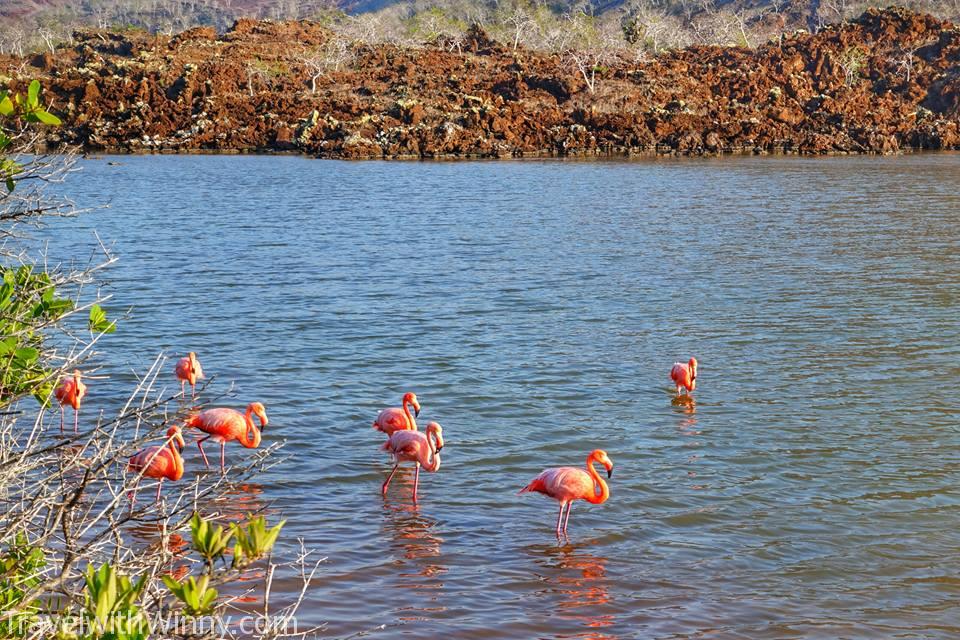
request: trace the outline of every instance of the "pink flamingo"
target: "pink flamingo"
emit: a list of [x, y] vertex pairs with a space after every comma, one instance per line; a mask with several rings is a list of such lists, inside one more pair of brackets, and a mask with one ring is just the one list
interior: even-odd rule
[[[158, 478], [156, 501], [159, 503], [163, 479], [176, 481], [182, 478], [184, 471], [183, 460], [181, 456], [185, 443], [179, 426], [171, 426], [167, 432], [168, 442], [162, 446], [154, 446], [148, 447], [136, 453], [129, 459], [128, 470], [134, 472], [143, 472], [141, 477]], [[129, 496], [132, 505], [135, 501], [140, 479], [139, 477]]]
[[80, 370], [75, 370], [71, 377], [68, 377], [55, 389], [54, 394], [60, 405], [61, 411], [61, 419], [60, 428], [62, 434], [64, 427], [64, 413], [66, 405], [70, 405], [75, 411], [75, 433], [78, 433], [78, 416], [82, 400], [86, 393], [87, 386], [81, 380], [81, 374]]
[[190, 352], [187, 357], [180, 358], [177, 363], [175, 369], [176, 376], [181, 382], [181, 395], [185, 396], [185, 383], [191, 384], [192, 390], [192, 397], [195, 397], [195, 385], [199, 379], [204, 379], [204, 375], [200, 364], [195, 352]]
[[[566, 532], [573, 501], [582, 499], [594, 504], [600, 504], [606, 501], [610, 495], [608, 486], [592, 466], [596, 461], [606, 467], [608, 479], [612, 476], [613, 464], [604, 450], [596, 449], [590, 453], [586, 460], [587, 471], [573, 467], [561, 467], [544, 470], [518, 493], [538, 492], [560, 501], [560, 508], [556, 529], [557, 537]], [[568, 511], [564, 519], [564, 508]]]
[[[269, 424], [264, 407], [260, 402], [252, 402], [247, 407], [245, 415], [230, 408], [215, 408], [206, 410], [188, 418], [185, 426], [198, 428], [210, 435], [199, 439], [197, 443], [206, 466], [210, 466], [206, 455], [202, 447], [202, 443], [211, 438], [220, 443], [221, 451], [221, 473], [225, 473], [225, 442], [237, 439], [246, 448], [257, 448], [261, 441], [261, 432]], [[253, 413], [259, 418], [261, 425], [259, 431], [251, 418]]]
[[[373, 428], [381, 431], [390, 436], [396, 431], [405, 430], [417, 431], [417, 427], [414, 416], [419, 417], [420, 406], [415, 393], [409, 392], [403, 396], [401, 409], [396, 407], [384, 409], [379, 413], [377, 418], [373, 423]], [[415, 413], [411, 415], [408, 405], [412, 405]]]
[[681, 395], [681, 389], [685, 389], [688, 394], [695, 390], [698, 361], [692, 356], [687, 364], [679, 363], [675, 363], [672, 367], [670, 373], [670, 377], [675, 384], [678, 396]]
[[416, 463], [415, 481], [413, 495], [413, 503], [417, 504], [417, 495], [420, 470], [421, 466], [429, 472], [436, 472], [440, 467], [441, 462], [439, 454], [444, 445], [441, 425], [435, 422], [428, 422], [425, 432], [406, 430], [395, 431], [381, 448], [391, 453], [396, 461], [395, 466], [382, 486], [382, 494], [386, 495], [389, 484], [401, 462], [407, 461]]

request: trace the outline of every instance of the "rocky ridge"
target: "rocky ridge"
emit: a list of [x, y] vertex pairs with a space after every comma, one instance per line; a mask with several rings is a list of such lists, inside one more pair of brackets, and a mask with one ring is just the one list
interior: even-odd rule
[[307, 58], [323, 50], [335, 35], [317, 23], [240, 20], [223, 36], [208, 28], [195, 28], [171, 37], [141, 33], [76, 33], [74, 46], [24, 60], [0, 56], [0, 73], [12, 88], [22, 88], [35, 76], [43, 81], [47, 99], [65, 124], [47, 135], [49, 145], [78, 145], [89, 151], [156, 152], [220, 151], [297, 152], [340, 158], [412, 158], [657, 153], [703, 154], [741, 151], [803, 153], [889, 153], [905, 149], [960, 149], [960, 30], [931, 16], [892, 9], [867, 12], [855, 21], [823, 29], [815, 35], [803, 32], [754, 48], [693, 47], [638, 61], [619, 55], [599, 67], [593, 92], [568, 55], [513, 50], [490, 40], [474, 27], [459, 50], [443, 43], [415, 48], [352, 42], [347, 63], [325, 69], [312, 92]]

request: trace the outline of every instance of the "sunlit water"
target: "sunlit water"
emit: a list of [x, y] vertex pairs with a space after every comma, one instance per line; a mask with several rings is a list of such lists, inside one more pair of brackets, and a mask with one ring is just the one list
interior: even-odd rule
[[[891, 158], [665, 160], [636, 162], [347, 163], [288, 157], [127, 157], [88, 161], [67, 188], [82, 206], [110, 202], [112, 208], [58, 223], [43, 232], [53, 256], [89, 256], [96, 229], [122, 259], [108, 274], [113, 313], [133, 308], [117, 333], [101, 343], [110, 380], [92, 383], [88, 407], [121, 395], [162, 349], [173, 355], [196, 349], [220, 392], [235, 383], [234, 406], [262, 400], [272, 420], [266, 442], [283, 439], [292, 458], [238, 491], [237, 513], [265, 505], [288, 518], [283, 553], [292, 553], [299, 535], [326, 560], [301, 611], [300, 626], [326, 621], [329, 638], [377, 629], [372, 638], [945, 638], [960, 635], [960, 442], [956, 388], [960, 350], [960, 155], [922, 155]], [[386, 500], [378, 492], [389, 466], [371, 422], [380, 408], [397, 405], [405, 390], [416, 390], [423, 405], [420, 422], [439, 420], [447, 440], [440, 472], [421, 476], [421, 504], [411, 507], [412, 472], [399, 475]], [[616, 465], [608, 504], [574, 506], [568, 544], [554, 539], [555, 502], [516, 491], [545, 466], [580, 465], [595, 446], [606, 449]], [[667, 369], [694, 354], [701, 363], [694, 405], [672, 403]], [[227, 460], [242, 460], [249, 452], [231, 445]], [[187, 473], [201, 463], [191, 447]]]

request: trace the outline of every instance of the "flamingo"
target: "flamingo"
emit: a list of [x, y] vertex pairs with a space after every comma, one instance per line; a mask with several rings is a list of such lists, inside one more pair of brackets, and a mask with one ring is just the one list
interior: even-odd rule
[[692, 356], [687, 364], [679, 363], [674, 363], [670, 372], [670, 377], [675, 384], [678, 396], [681, 396], [681, 389], [685, 389], [688, 394], [695, 390], [698, 361]]
[[61, 411], [61, 419], [60, 428], [62, 434], [64, 427], [64, 414], [66, 405], [70, 405], [75, 411], [75, 433], [78, 433], [78, 416], [81, 405], [81, 402], [86, 393], [87, 386], [81, 381], [81, 370], [75, 370], [71, 377], [65, 378], [63, 382], [55, 389], [54, 394], [60, 405]]
[[[221, 451], [221, 473], [225, 473], [225, 442], [237, 439], [246, 448], [257, 448], [261, 441], [261, 433], [269, 423], [263, 404], [256, 402], [251, 402], [247, 407], [245, 415], [230, 408], [214, 408], [203, 411], [188, 418], [185, 426], [198, 428], [210, 435], [199, 439], [197, 443], [206, 466], [210, 466], [206, 455], [201, 443], [211, 438], [220, 443]], [[252, 418], [253, 413], [259, 418], [261, 425], [259, 430], [255, 425]]]
[[386, 495], [389, 484], [401, 462], [407, 461], [416, 463], [416, 467], [413, 497], [413, 503], [417, 504], [417, 495], [420, 470], [421, 466], [429, 472], [436, 472], [440, 467], [441, 461], [438, 453], [444, 446], [441, 425], [435, 422], [428, 422], [425, 432], [414, 431], [405, 429], [394, 432], [381, 448], [391, 453], [396, 461], [394, 468], [382, 486], [382, 494]]
[[[373, 423], [373, 428], [382, 431], [389, 437], [396, 431], [405, 430], [417, 431], [417, 426], [414, 417], [419, 417], [420, 406], [415, 394], [409, 391], [403, 396], [401, 409], [396, 407], [384, 409], [379, 413], [377, 418]], [[414, 407], [414, 415], [410, 414], [408, 404]]]
[[204, 375], [200, 364], [195, 352], [190, 352], [187, 357], [180, 358], [177, 363], [175, 369], [176, 376], [181, 382], [181, 395], [185, 396], [185, 383], [191, 384], [192, 390], [192, 397], [195, 397], [195, 386], [198, 379], [204, 379]]
[[[608, 486], [593, 467], [593, 463], [600, 463], [606, 468], [608, 478], [612, 477], [613, 465], [605, 451], [598, 448], [589, 454], [586, 460], [586, 471], [573, 467], [561, 467], [544, 470], [518, 493], [538, 492], [560, 501], [560, 508], [556, 529], [557, 538], [561, 537], [561, 531], [565, 534], [573, 501], [582, 499], [594, 504], [600, 504], [606, 501], [610, 495]], [[564, 519], [564, 508], [568, 511]]]
[[[137, 473], [142, 472], [142, 476], [158, 479], [156, 501], [159, 503], [163, 479], [176, 481], [182, 478], [184, 471], [183, 460], [181, 456], [185, 443], [179, 426], [173, 426], [168, 429], [167, 434], [168, 441], [162, 446], [154, 446], [148, 447], [136, 453], [129, 459], [128, 470]], [[140, 481], [138, 477], [136, 484], [129, 495], [131, 505], [135, 502], [136, 494]]]

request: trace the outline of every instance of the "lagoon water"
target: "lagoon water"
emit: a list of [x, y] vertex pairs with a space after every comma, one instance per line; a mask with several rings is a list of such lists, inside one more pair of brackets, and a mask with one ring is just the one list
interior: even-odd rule
[[[111, 208], [56, 223], [40, 233], [52, 256], [89, 256], [96, 230], [121, 258], [107, 275], [112, 314], [131, 309], [117, 332], [103, 341], [105, 380], [91, 385], [88, 407], [122, 395], [159, 352], [197, 351], [217, 393], [234, 384], [232, 405], [261, 400], [271, 416], [266, 441], [285, 440], [289, 459], [236, 490], [237, 505], [288, 517], [282, 553], [293, 553], [298, 535], [325, 560], [301, 610], [300, 627], [326, 622], [322, 637], [513, 638], [956, 638], [960, 632], [960, 402], [960, 154], [878, 158], [745, 158], [587, 162], [348, 163], [291, 157], [155, 156], [88, 160], [64, 188], [83, 206], [110, 202]], [[446, 441], [439, 473], [421, 475], [421, 503], [411, 506], [412, 471], [399, 474], [385, 500], [378, 491], [390, 466], [370, 425], [379, 408], [397, 405], [405, 390], [416, 391], [424, 408], [419, 422], [440, 421]], [[515, 492], [545, 466], [580, 465], [595, 446], [605, 448], [616, 465], [608, 504], [574, 506], [567, 543], [556, 543], [554, 501]], [[667, 373], [671, 364], [693, 354], [701, 363], [694, 404], [673, 403]], [[289, 597], [296, 581], [282, 578], [274, 589]], [[230, 445], [228, 463], [249, 453]], [[201, 462], [191, 446], [187, 473]]]

